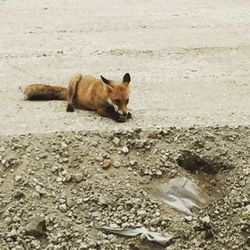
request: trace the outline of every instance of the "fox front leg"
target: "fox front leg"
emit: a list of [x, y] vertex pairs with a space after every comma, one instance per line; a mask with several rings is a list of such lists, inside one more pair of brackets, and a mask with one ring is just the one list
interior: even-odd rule
[[125, 117], [121, 115], [117, 112], [115, 111], [114, 107], [110, 105], [105, 105], [107, 106], [98, 109], [97, 112], [99, 115], [108, 117], [116, 121], [116, 122], [120, 122], [121, 123], [126, 121], [126, 117]]

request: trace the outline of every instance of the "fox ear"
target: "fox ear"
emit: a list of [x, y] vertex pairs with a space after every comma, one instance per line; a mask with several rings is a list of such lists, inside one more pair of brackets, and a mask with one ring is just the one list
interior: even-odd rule
[[105, 78], [101, 75], [101, 78], [104, 83], [108, 85], [110, 84], [110, 81], [109, 80]]
[[130, 83], [131, 79], [130, 75], [131, 74], [127, 73], [123, 76], [123, 83], [128, 83], [126, 84]]

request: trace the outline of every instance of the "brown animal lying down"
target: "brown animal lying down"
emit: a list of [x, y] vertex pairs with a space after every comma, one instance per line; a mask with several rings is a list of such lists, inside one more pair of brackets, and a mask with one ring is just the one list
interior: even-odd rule
[[96, 111], [99, 115], [108, 117], [118, 122], [124, 122], [133, 116], [127, 111], [127, 107], [129, 100], [129, 84], [131, 80], [129, 72], [123, 76], [122, 82], [116, 82], [111, 80], [107, 80], [102, 75], [100, 80], [90, 76], [83, 76], [80, 74], [75, 74], [70, 80], [67, 88], [59, 86], [53, 86], [42, 84], [32, 84], [27, 86], [24, 90], [26, 100], [67, 100], [67, 112], [73, 112], [75, 108], [91, 110]]

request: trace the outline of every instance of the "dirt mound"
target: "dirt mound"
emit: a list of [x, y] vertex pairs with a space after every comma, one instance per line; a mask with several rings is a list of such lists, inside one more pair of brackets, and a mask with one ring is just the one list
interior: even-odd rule
[[[140, 129], [105, 133], [65, 132], [39, 135], [7, 136], [0, 137], [0, 241], [1, 249], [148, 249], [164, 249], [163, 247], [149, 244], [142, 238], [131, 238], [103, 233], [99, 228], [103, 226], [134, 227], [144, 226], [149, 230], [161, 233], [168, 233], [175, 236], [165, 249], [246, 249], [249, 244], [249, 221], [250, 131], [249, 127], [230, 128], [226, 127], [201, 128], [193, 127], [188, 129], [161, 128], [144, 131]], [[150, 190], [157, 185], [165, 183], [177, 176], [188, 178], [198, 185], [206, 195], [206, 205], [190, 220], [152, 195]]]

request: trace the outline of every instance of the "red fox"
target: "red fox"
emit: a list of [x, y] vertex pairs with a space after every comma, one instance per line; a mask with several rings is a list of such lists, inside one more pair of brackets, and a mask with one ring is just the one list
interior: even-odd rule
[[130, 74], [126, 73], [123, 77], [122, 82], [116, 82], [105, 78], [101, 75], [101, 79], [97, 79], [91, 76], [83, 76], [79, 73], [74, 75], [70, 80], [67, 88], [58, 86], [52, 86], [44, 84], [32, 84], [27, 86], [24, 90], [26, 100], [67, 100], [67, 105], [66, 112], [73, 112], [75, 108], [91, 110], [96, 111], [99, 115], [108, 117], [118, 122], [124, 122], [132, 117], [131, 113], [128, 110], [127, 106], [129, 102], [129, 84], [131, 80]]

